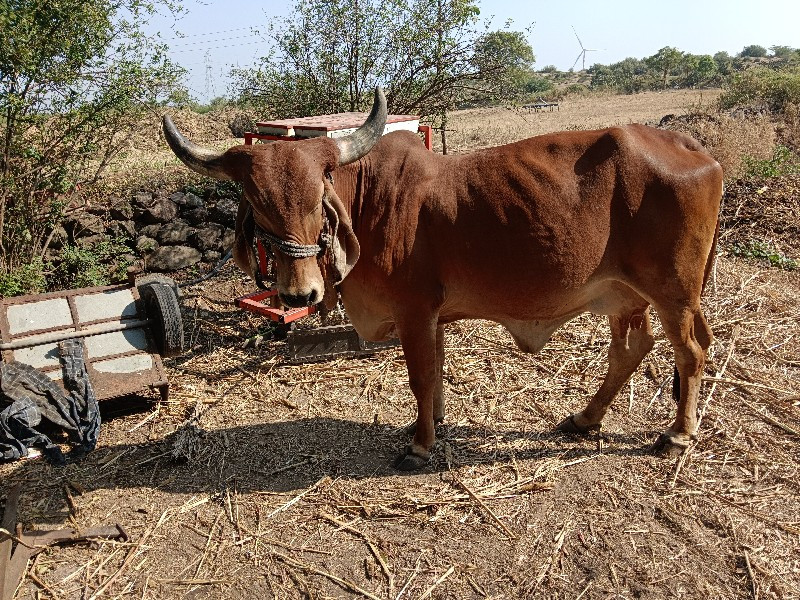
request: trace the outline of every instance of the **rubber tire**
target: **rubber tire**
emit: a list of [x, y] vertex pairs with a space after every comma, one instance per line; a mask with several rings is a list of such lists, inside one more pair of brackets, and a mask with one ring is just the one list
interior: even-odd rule
[[151, 328], [159, 353], [165, 357], [172, 357], [180, 355], [183, 351], [184, 333], [180, 308], [176, 297], [171, 287], [159, 282], [153, 282], [144, 284], [137, 288], [142, 299], [147, 317], [153, 321]]
[[138, 288], [154, 283], [160, 283], [171, 288], [177, 298], [180, 299], [180, 289], [175, 280], [172, 278], [160, 273], [150, 273], [138, 276], [135, 280], [135, 286]]

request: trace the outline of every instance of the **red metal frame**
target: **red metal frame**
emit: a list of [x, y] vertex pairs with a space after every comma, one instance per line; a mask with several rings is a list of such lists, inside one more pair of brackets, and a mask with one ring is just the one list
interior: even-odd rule
[[[311, 306], [284, 310], [279, 306], [274, 306], [278, 292], [274, 287], [266, 290], [262, 290], [236, 299], [236, 304], [239, 308], [265, 316], [275, 322], [282, 324], [288, 324], [296, 320], [312, 314], [316, 313], [316, 306]], [[269, 305], [264, 303], [265, 299], [269, 301]]]

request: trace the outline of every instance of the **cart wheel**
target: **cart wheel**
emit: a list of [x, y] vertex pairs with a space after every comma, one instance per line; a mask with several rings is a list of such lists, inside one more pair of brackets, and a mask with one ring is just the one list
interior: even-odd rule
[[148, 273], [148, 274], [137, 276], [135, 279], [135, 286], [138, 288], [154, 283], [160, 283], [171, 288], [176, 298], [181, 298], [180, 289], [174, 279], [163, 274], [159, 273]]
[[153, 321], [151, 328], [160, 354], [166, 357], [173, 357], [182, 353], [183, 345], [183, 328], [181, 314], [177, 299], [171, 287], [160, 282], [144, 283], [138, 288], [139, 294], [144, 304], [147, 317]]

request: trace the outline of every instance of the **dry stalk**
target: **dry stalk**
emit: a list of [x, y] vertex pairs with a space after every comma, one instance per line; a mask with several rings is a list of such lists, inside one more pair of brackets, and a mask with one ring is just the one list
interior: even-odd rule
[[745, 560], [746, 567], [751, 588], [752, 600], [758, 600], [759, 595], [757, 582], [755, 577], [748, 552], [745, 549], [743, 552]]
[[795, 535], [800, 535], [800, 529], [776, 520], [764, 514], [742, 506], [720, 494], [707, 489], [701, 488], [682, 478], [678, 479], [685, 485], [701, 491], [705, 494], [714, 497], [725, 504], [734, 508], [752, 517], [762, 521], [787, 533]]
[[567, 535], [567, 531], [570, 525], [570, 521], [568, 518], [564, 523], [560, 531], [555, 537], [553, 550], [537, 576], [533, 591], [539, 588], [539, 587], [548, 575], [553, 566], [557, 561], [559, 554], [560, 554]]
[[420, 565], [424, 550], [418, 555], [414, 570], [398, 594], [395, 600], [400, 600], [403, 596], [410, 585], [420, 572]]
[[715, 376], [715, 380], [712, 385], [701, 410], [698, 418], [697, 427], [699, 427], [706, 413], [712, 399], [718, 383], [723, 376], [732, 357], [735, 347], [736, 342], [741, 330], [741, 325], [736, 325], [729, 343], [729, 349], [726, 358], [721, 367], [717, 372]]
[[144, 544], [152, 535], [166, 520], [169, 509], [167, 509], [162, 514], [158, 522], [153, 526], [148, 528], [134, 547], [130, 549], [122, 564], [115, 573], [96, 589], [94, 593], [90, 596], [89, 600], [95, 600], [103, 594], [119, 577], [130, 565]]
[[60, 600], [60, 596], [55, 592], [40, 578], [35, 574], [33, 567], [28, 573], [28, 577], [38, 586], [44, 590], [55, 600]]
[[221, 579], [154, 579], [157, 583], [162, 584], [185, 585], [192, 586], [201, 585], [199, 586], [218, 585], [228, 583], [227, 580]]
[[272, 556], [280, 560], [289, 566], [310, 573], [320, 575], [329, 579], [349, 591], [357, 593], [372, 600], [381, 600], [380, 598], [369, 592], [361, 588], [349, 581], [341, 578], [333, 574], [304, 563], [302, 563], [282, 554], [275, 552], [271, 552]]
[[444, 581], [453, 574], [455, 570], [455, 566], [450, 566], [450, 568], [426, 590], [423, 594], [419, 596], [418, 600], [423, 600], [431, 595], [434, 590]]
[[260, 542], [280, 547], [295, 552], [304, 552], [331, 556], [335, 552], [313, 548], [304, 548], [290, 545], [275, 539], [269, 538], [266, 537], [266, 533], [261, 534], [257, 534], [235, 542], [234, 545], [242, 545], [251, 541], [255, 541], [256, 545]]
[[362, 538], [381, 567], [387, 579], [390, 597], [394, 596], [394, 577], [389, 567], [380, 552], [367, 535], [363, 532], [337, 519], [333, 516], [323, 512], [319, 515], [324, 519], [342, 529]]
[[324, 476], [311, 486], [284, 504], [277, 508], [267, 515], [267, 519], [271, 518], [277, 514], [285, 511], [298, 502], [307, 494], [313, 491], [322, 485], [332, 480], [329, 476]]
[[312, 462], [313, 458], [307, 458], [301, 461], [295, 462], [280, 468], [278, 468], [268, 472], [260, 472], [263, 476], [268, 477], [290, 470], [294, 469], [298, 467], [306, 465]]
[[778, 392], [784, 394], [791, 395], [794, 393], [788, 390], [754, 382], [745, 381], [743, 380], [715, 377], [704, 376], [701, 381], [707, 381], [723, 383], [748, 388], [755, 388], [769, 391]]
[[517, 538], [514, 534], [486, 504], [483, 500], [462, 481], [456, 478], [456, 482], [468, 495], [474, 501], [489, 515], [492, 520], [499, 528], [503, 532], [508, 536], [510, 540], [514, 540]]
[[785, 432], [795, 436], [800, 437], [800, 431], [797, 430], [767, 415], [757, 407], [743, 398], [741, 398], [742, 403], [752, 410], [755, 414], [761, 418], [766, 422], [784, 431]]
[[198, 578], [199, 575], [209, 551], [212, 538], [216, 527], [222, 516], [222, 512], [220, 512], [213, 523], [208, 532], [205, 546], [194, 575], [195, 579]]

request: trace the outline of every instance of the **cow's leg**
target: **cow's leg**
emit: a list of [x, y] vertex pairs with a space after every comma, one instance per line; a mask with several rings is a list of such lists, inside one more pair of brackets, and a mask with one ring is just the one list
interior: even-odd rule
[[707, 350], [713, 339], [713, 335], [700, 308], [672, 311], [659, 311], [665, 333], [672, 344], [674, 349], [677, 369], [679, 376], [679, 394], [676, 418], [672, 426], [663, 433], [653, 446], [654, 451], [671, 453], [680, 452], [687, 448], [696, 435], [697, 423], [697, 408], [699, 392]]
[[[433, 404], [434, 426], [437, 426], [443, 422], [445, 417], [445, 407], [443, 379], [444, 355], [444, 325], [438, 325], [436, 336], [436, 387], [433, 399]], [[416, 431], [417, 423], [416, 421], [406, 428], [407, 434], [413, 436]]]
[[430, 451], [435, 441], [434, 407], [437, 393], [441, 394], [442, 382], [441, 372], [437, 358], [437, 320], [428, 321], [418, 318], [408, 323], [396, 323], [407, 366], [410, 387], [417, 401], [417, 420], [413, 439], [403, 455], [398, 458], [396, 465], [398, 469], [407, 471], [419, 469], [427, 463], [430, 457]]
[[643, 311], [622, 316], [608, 316], [612, 337], [608, 355], [608, 372], [601, 386], [583, 411], [572, 415], [558, 425], [558, 429], [564, 432], [585, 434], [591, 431], [600, 429], [601, 422], [619, 391], [630, 378], [645, 356], [653, 348], [654, 340], [648, 309]]
[[435, 425], [444, 421], [445, 415], [445, 407], [443, 379], [444, 371], [444, 325], [437, 325], [436, 336], [436, 387], [434, 393], [433, 413]]

